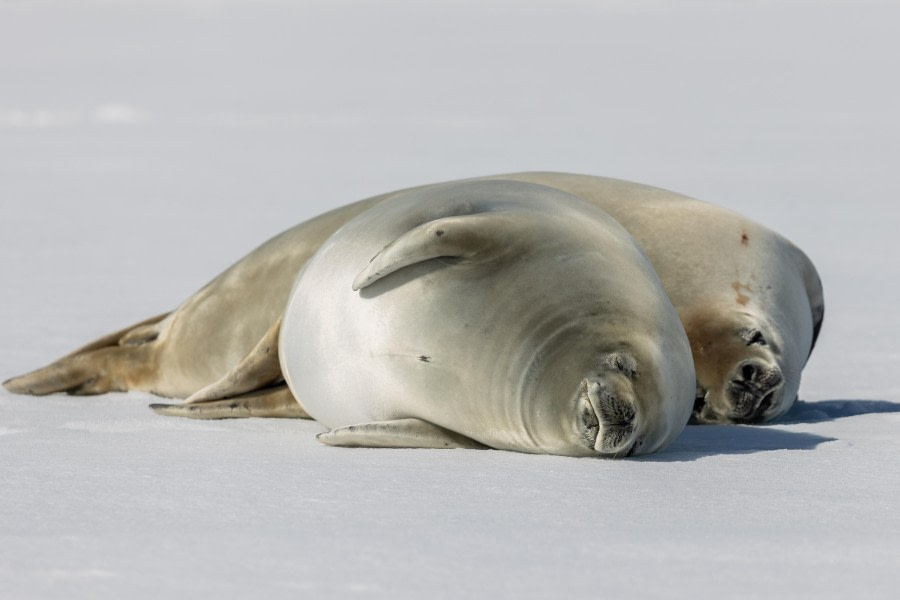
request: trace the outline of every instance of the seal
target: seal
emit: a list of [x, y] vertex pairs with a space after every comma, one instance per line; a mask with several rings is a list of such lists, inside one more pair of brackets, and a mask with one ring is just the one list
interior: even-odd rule
[[620, 222], [639, 243], [659, 275], [668, 294], [679, 313], [691, 343], [697, 378], [697, 387], [693, 423], [760, 423], [772, 421], [787, 412], [797, 398], [802, 372], [816, 342], [824, 316], [824, 298], [820, 278], [812, 262], [798, 247], [776, 232], [730, 210], [658, 188], [612, 179], [560, 173], [523, 173], [506, 177], [553, 186], [599, 206]]
[[[560, 173], [520, 173], [484, 178], [530, 182], [563, 191], [602, 208], [624, 225], [648, 256], [681, 317], [691, 343], [697, 375], [695, 408], [691, 419], [697, 423], [762, 422], [773, 420], [788, 410], [798, 393], [801, 372], [814, 346], [824, 315], [822, 287], [814, 266], [802, 251], [780, 235], [731, 211], [662, 189], [615, 179]], [[104, 337], [40, 370], [7, 381], [4, 385], [12, 392], [39, 394], [59, 392], [85, 394], [134, 389], [189, 400], [178, 406], [154, 405], [163, 414], [204, 418], [255, 416], [306, 416], [289, 392], [276, 359], [281, 317], [295, 276], [327, 238], [347, 222], [368, 209], [401, 196], [418, 194], [431, 186], [423, 186], [367, 199], [335, 210], [291, 228], [254, 250], [173, 311]]]
[[694, 374], [687, 336], [652, 267], [627, 232], [606, 213], [558, 190], [528, 183], [498, 180], [455, 183], [432, 187], [378, 204], [343, 226], [305, 266], [288, 301], [280, 333], [279, 352], [282, 374], [307, 413], [331, 430], [318, 438], [331, 446], [450, 447], [482, 445], [503, 450], [575, 456], [625, 456], [655, 452], [678, 436], [689, 418], [694, 396]]

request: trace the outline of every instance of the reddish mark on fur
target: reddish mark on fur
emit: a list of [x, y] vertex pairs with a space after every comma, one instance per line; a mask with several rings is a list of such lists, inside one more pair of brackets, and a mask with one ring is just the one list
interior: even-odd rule
[[750, 298], [749, 296], [742, 293], [741, 290], [745, 290], [750, 293], [753, 289], [747, 284], [743, 284], [738, 281], [732, 283], [733, 290], [734, 288], [736, 295], [736, 302], [742, 305], [745, 305], [749, 302]]
[[749, 237], [746, 231], [742, 231], [741, 240], [741, 244], [745, 246], [749, 245]]

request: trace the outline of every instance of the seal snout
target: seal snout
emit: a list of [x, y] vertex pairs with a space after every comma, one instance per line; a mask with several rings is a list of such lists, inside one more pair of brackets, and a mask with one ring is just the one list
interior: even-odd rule
[[581, 403], [582, 438], [585, 443], [602, 455], [615, 457], [630, 456], [635, 448], [634, 439], [637, 426], [637, 415], [635, 405], [629, 392], [613, 382], [598, 378], [582, 380], [580, 405]]
[[784, 380], [781, 370], [776, 366], [756, 360], [749, 360], [742, 363], [736, 368], [728, 385], [728, 391], [733, 407], [733, 413], [737, 421], [745, 423], [757, 423], [765, 420], [773, 407], [779, 403]]

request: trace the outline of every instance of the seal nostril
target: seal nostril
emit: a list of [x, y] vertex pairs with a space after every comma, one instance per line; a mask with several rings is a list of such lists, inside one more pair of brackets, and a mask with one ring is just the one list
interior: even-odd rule
[[741, 369], [742, 376], [745, 380], [749, 381], [753, 380], [756, 373], [756, 369], [753, 365], [749, 364], [745, 364]]

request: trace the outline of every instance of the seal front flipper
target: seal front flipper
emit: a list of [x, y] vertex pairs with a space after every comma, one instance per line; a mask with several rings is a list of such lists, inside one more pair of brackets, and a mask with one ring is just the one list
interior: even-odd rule
[[318, 435], [317, 439], [325, 445], [351, 447], [409, 448], [426, 448], [441, 449], [450, 448], [483, 449], [487, 447], [472, 439], [423, 420], [411, 418], [397, 420], [373, 422], [338, 428]]
[[252, 349], [236, 366], [218, 380], [194, 393], [186, 399], [185, 403], [196, 403], [239, 396], [249, 392], [263, 388], [282, 381], [282, 375], [279, 361], [278, 346], [279, 334], [282, 320], [280, 316]]
[[241, 396], [224, 399], [182, 404], [151, 404], [150, 408], [161, 415], [201, 419], [218, 419], [260, 417], [285, 418], [311, 418], [293, 396], [287, 385], [283, 384], [269, 388], [252, 392]]
[[499, 211], [442, 218], [425, 223], [407, 232], [388, 245], [372, 259], [369, 265], [358, 274], [354, 280], [352, 290], [357, 291], [404, 267], [435, 258], [450, 258], [476, 260], [486, 260], [510, 250], [510, 245], [522, 238], [529, 225], [528, 221]]
[[238, 364], [218, 380], [189, 396], [184, 403], [179, 405], [153, 404], [151, 408], [162, 415], [204, 419], [241, 418], [254, 417], [311, 418], [292, 395], [283, 379], [279, 361], [278, 342], [282, 318], [280, 316], [255, 346]]

